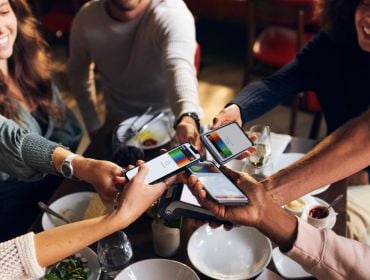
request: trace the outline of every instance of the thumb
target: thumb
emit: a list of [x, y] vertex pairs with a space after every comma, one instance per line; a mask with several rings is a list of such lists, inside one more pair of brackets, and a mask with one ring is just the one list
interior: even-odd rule
[[229, 168], [223, 165], [220, 168], [221, 170], [226, 176], [234, 181], [238, 180], [239, 178], [240, 180], [241, 174], [240, 172]]
[[149, 170], [149, 168], [144, 164], [143, 164], [138, 167], [139, 168], [138, 173], [134, 176], [133, 180], [134, 179], [135, 181], [144, 182], [144, 180]]

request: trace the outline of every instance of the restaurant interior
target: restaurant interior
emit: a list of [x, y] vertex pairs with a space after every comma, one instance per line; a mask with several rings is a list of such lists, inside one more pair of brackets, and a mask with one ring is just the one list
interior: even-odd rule
[[[198, 74], [200, 104], [204, 112], [201, 122], [205, 124], [210, 124], [213, 118], [239, 91], [247, 83], [260, 79], [276, 71], [293, 58], [297, 49], [295, 44], [300, 32], [296, 14], [302, 7], [298, 5], [285, 11], [292, 15], [288, 22], [281, 22], [280, 17], [267, 15], [272, 18], [252, 21], [248, 1], [240, 0], [184, 0], [195, 17], [197, 37], [201, 52], [200, 59], [200, 68]], [[61, 0], [53, 1], [33, 1], [35, 12], [38, 16], [51, 47], [53, 58], [54, 79], [59, 87], [67, 103], [80, 118], [78, 107], [69, 90], [65, 67], [68, 55], [67, 45], [70, 25], [76, 12], [86, 0], [65, 1]], [[313, 136], [312, 134], [315, 118], [320, 109], [315, 98], [311, 101], [312, 92], [304, 95], [301, 99], [282, 104], [255, 120], [246, 124], [247, 128], [258, 123], [268, 124], [273, 132], [287, 134], [292, 134], [298, 137], [320, 139], [325, 136], [325, 123], [320, 117]], [[268, 27], [278, 28], [272, 40], [267, 39], [266, 55], [263, 53], [259, 55], [271, 56], [272, 64], [257, 59], [250, 63], [254, 59], [250, 49], [257, 46], [261, 36], [272, 36], [264, 33]], [[97, 77], [97, 106], [102, 119], [105, 115], [103, 103], [103, 96], [99, 90], [99, 82]], [[314, 33], [315, 27], [309, 18], [304, 29]], [[79, 151], [83, 151], [89, 143], [89, 139], [85, 137], [81, 144]], [[286, 56], [285, 61], [274, 61], [275, 57]], [[292, 119], [295, 119], [296, 123], [293, 133], [291, 126]], [[292, 115], [292, 106], [297, 109], [295, 118]], [[288, 46], [285, 45], [285, 37], [289, 38]], [[305, 8], [309, 13], [313, 12], [311, 7]], [[307, 19], [314, 14], [308, 14]], [[250, 46], [252, 39], [256, 40]], [[272, 54], [267, 53], [274, 49]], [[287, 47], [289, 51], [284, 51]]]
[[[267, 1], [269, 5], [254, 5], [259, 1], [245, 0], [183, 0], [194, 16], [198, 49], [194, 64], [197, 70], [199, 99], [203, 112], [201, 122], [206, 128], [220, 110], [234, 98], [245, 85], [263, 79], [289, 63], [300, 49], [318, 32], [317, 0], [279, 0]], [[178, 231], [162, 233], [162, 223], [157, 229], [156, 220], [173, 214], [171, 207], [180, 207], [164, 199], [175, 198], [176, 184], [168, 185], [163, 181], [167, 188], [166, 195], [159, 201], [167, 207], [160, 211], [157, 203], [123, 231], [117, 231], [91, 246], [94, 261], [100, 272], [92, 271], [93, 279], [113, 279], [109, 274], [109, 268], [105, 267], [106, 251], [115, 249], [111, 236], [118, 234], [119, 242], [126, 247], [124, 265], [114, 268], [115, 275], [130, 264], [132, 274], [143, 275], [135, 279], [168, 280], [175, 279], [163, 273], [173, 269], [176, 273], [186, 268], [180, 280], [199, 279], [279, 279], [314, 278], [299, 264], [294, 262], [280, 251], [264, 234], [254, 228], [226, 223], [225, 229], [233, 227], [231, 236], [221, 228], [212, 229], [194, 219], [182, 219], [174, 215], [176, 222], [180, 220], [181, 226], [164, 226]], [[259, 166], [253, 166], [252, 158], [244, 160], [235, 159], [241, 152], [234, 155], [229, 167], [248, 172], [257, 180], [267, 177], [299, 159], [317, 144], [326, 134], [326, 128], [315, 92], [301, 92], [292, 100], [288, 100], [262, 116], [245, 125], [245, 131], [260, 124], [267, 133], [268, 159]], [[66, 103], [83, 123], [77, 103], [69, 87], [66, 68], [69, 52], [68, 48], [69, 34], [74, 16], [88, 0], [31, 0], [30, 3], [45, 37], [51, 47], [53, 80], [57, 85]], [[347, 228], [347, 208], [346, 204], [347, 180], [342, 180], [331, 185], [324, 185], [297, 199], [274, 205], [280, 211], [282, 206], [291, 214], [296, 215], [307, 221], [311, 219], [311, 210], [320, 206], [326, 211], [323, 217], [324, 224], [314, 225], [315, 219], [311, 224], [318, 228], [333, 229], [337, 234], [345, 236]], [[50, 204], [58, 214], [66, 214], [60, 205], [68, 205], [80, 215], [78, 219], [92, 218], [87, 211], [94, 204], [103, 215], [106, 209], [91, 184], [82, 181], [64, 179], [51, 198]], [[112, 144], [112, 138], [90, 139], [86, 130], [76, 154], [83, 154], [86, 158], [106, 159], [99, 154], [106, 143]], [[145, 147], [138, 137], [140, 130], [125, 143], [126, 147], [137, 141], [143, 156], [158, 154], [161, 147], [172, 144], [175, 133], [169, 134], [168, 118], [164, 129], [169, 136], [163, 146]], [[181, 185], [181, 198], [176, 197], [178, 203], [185, 197], [186, 207], [204, 219], [214, 218], [213, 214], [201, 207], [189, 191], [184, 195], [186, 186]], [[62, 222], [44, 213], [40, 215], [30, 229], [37, 232], [59, 226]], [[98, 72], [96, 72], [97, 99], [96, 104], [100, 119], [104, 122], [105, 105]], [[132, 125], [142, 117], [148, 117], [140, 128], [152, 122], [154, 113], [138, 115], [133, 122], [124, 125]], [[227, 271], [225, 263], [219, 264], [221, 258], [225, 262], [235, 257], [237, 265]], [[123, 191], [116, 189], [115, 212]], [[78, 203], [85, 206], [84, 211], [74, 209]], [[163, 177], [144, 184], [158, 183]], [[334, 207], [329, 204], [334, 201], [339, 201]], [[238, 127], [239, 131], [250, 141], [244, 132]], [[248, 240], [247, 245], [243, 239], [246, 235]], [[250, 144], [258, 144], [262, 138]], [[81, 250], [83, 256], [90, 253]], [[133, 279], [117, 277], [118, 280]], [[239, 266], [243, 274], [238, 275]], [[101, 277], [100, 265], [104, 271]], [[120, 170], [120, 175], [128, 170]], [[219, 269], [221, 274], [214, 274]], [[224, 244], [231, 245], [225, 249]], [[249, 262], [250, 268], [244, 265]]]

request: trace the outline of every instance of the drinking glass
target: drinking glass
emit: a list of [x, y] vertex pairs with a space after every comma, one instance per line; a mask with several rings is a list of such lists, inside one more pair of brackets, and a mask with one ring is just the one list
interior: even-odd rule
[[271, 149], [270, 128], [266, 125], [262, 125], [258, 124], [251, 127], [249, 131], [249, 135], [253, 135], [257, 137], [257, 138], [254, 142], [256, 149], [256, 151], [250, 156], [249, 160], [249, 164], [246, 165], [246, 172], [248, 173], [258, 181], [262, 180], [268, 176], [273, 174], [273, 168], [271, 158]]
[[118, 125], [113, 134], [112, 144], [113, 150], [113, 161], [121, 166], [135, 165], [136, 161], [140, 159], [144, 159], [144, 150], [141, 141], [132, 140], [137, 135], [137, 131], [133, 130], [136, 128], [131, 123], [123, 122]]
[[133, 253], [131, 244], [126, 235], [123, 231], [118, 231], [102, 239], [98, 243], [97, 249], [98, 259], [100, 264], [103, 272], [107, 279], [112, 279], [122, 270], [131, 263], [133, 257]]
[[254, 142], [256, 149], [256, 151], [252, 154], [250, 158], [250, 162], [253, 166], [257, 167], [261, 167], [270, 161], [271, 153], [271, 149], [270, 130], [269, 126], [265, 125], [255, 125], [251, 127], [249, 131], [249, 135], [255, 135], [257, 138]]

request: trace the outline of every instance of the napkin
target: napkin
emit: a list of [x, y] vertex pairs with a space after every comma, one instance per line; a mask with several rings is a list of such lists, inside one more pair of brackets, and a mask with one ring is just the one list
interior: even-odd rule
[[271, 144], [271, 154], [272, 158], [276, 157], [278, 155], [282, 154], [290, 142], [292, 138], [290, 135], [283, 134], [279, 134], [271, 132], [270, 134]]

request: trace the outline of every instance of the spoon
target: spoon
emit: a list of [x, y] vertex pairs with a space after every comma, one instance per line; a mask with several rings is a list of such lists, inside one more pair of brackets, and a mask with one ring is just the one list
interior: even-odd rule
[[338, 203], [343, 197], [345, 195], [341, 194], [332, 201], [327, 208], [328, 210]]
[[72, 222], [70, 221], [65, 217], [59, 214], [53, 210], [47, 205], [44, 203], [40, 201], [37, 203], [39, 207], [40, 208], [45, 212], [54, 216], [62, 220], [66, 223], [68, 224]]

